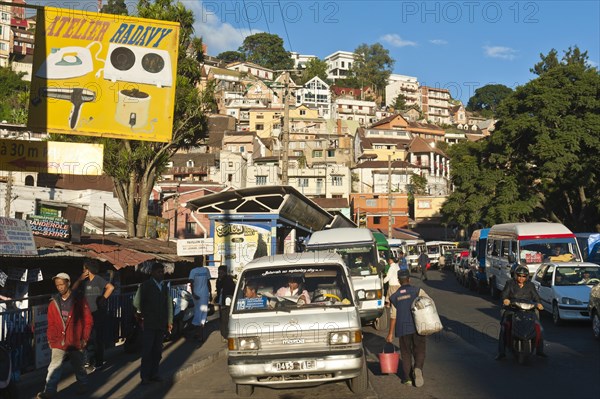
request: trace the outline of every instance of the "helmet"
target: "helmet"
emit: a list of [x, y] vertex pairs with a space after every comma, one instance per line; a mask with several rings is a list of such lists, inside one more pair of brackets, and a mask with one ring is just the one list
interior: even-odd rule
[[529, 269], [523, 266], [520, 266], [516, 268], [514, 273], [515, 275], [515, 277], [519, 275], [523, 275], [528, 276], [529, 274]]

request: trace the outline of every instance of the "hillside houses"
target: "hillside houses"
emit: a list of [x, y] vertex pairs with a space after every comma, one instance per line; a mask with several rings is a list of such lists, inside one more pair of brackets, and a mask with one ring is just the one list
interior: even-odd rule
[[[426, 177], [426, 195], [442, 198], [449, 194], [451, 169], [448, 157], [440, 147], [442, 142], [450, 145], [466, 140], [475, 140], [484, 136], [494, 124], [473, 118], [460, 103], [453, 102], [447, 89], [421, 85], [417, 77], [395, 74], [390, 75], [385, 92], [366, 86], [358, 88], [345, 85], [343, 79], [351, 73], [355, 54], [345, 51], [337, 51], [324, 58], [328, 67], [325, 81], [316, 76], [301, 84], [298, 78], [312, 55], [293, 54], [297, 72], [289, 75], [249, 62], [235, 62], [226, 64], [208, 55], [202, 68], [200, 90], [213, 89], [217, 108], [208, 117], [208, 136], [194, 148], [179, 152], [170, 159], [157, 182], [151, 201], [151, 212], [171, 221], [170, 237], [189, 238], [205, 236], [208, 220], [193, 220], [192, 214], [177, 205], [195, 198], [221, 191], [282, 184], [282, 168], [287, 167], [288, 184], [304, 195], [331, 204], [354, 220], [357, 214], [350, 200], [354, 194], [368, 194], [372, 199], [391, 190], [402, 197], [402, 208], [395, 213], [402, 216], [394, 227], [408, 227], [407, 199], [413, 175]], [[20, 29], [22, 41], [13, 43], [13, 49], [20, 49], [22, 58], [29, 55], [26, 44], [28, 22], [21, 19], [14, 29]], [[11, 214], [22, 218], [35, 207], [31, 201], [16, 201]], [[88, 195], [103, 199], [112, 208], [118, 210], [119, 206], [110, 188], [101, 193], [89, 191]], [[37, 183], [37, 175], [32, 183], [15, 181], [15, 186], [24, 186], [20, 199], [29, 198]], [[90, 208], [89, 215], [97, 218], [100, 212], [94, 204], [79, 201], [81, 206]], [[399, 94], [406, 100], [403, 109], [395, 110], [391, 105]], [[283, 139], [287, 126], [289, 142], [285, 149]], [[60, 200], [72, 198], [68, 193], [61, 192]], [[283, 164], [284, 153], [287, 149], [288, 165]], [[0, 61], [8, 58], [5, 53], [0, 53]], [[51, 200], [50, 194], [44, 194], [43, 199]], [[8, 43], [4, 34], [0, 41]]]

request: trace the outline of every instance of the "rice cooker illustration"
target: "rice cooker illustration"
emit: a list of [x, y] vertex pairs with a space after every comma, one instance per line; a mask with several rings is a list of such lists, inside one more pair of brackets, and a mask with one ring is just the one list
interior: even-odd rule
[[108, 52], [104, 69], [104, 78], [113, 82], [121, 81], [154, 85], [158, 87], [168, 87], [172, 86], [172, 75], [171, 62], [169, 54], [166, 50], [133, 46], [111, 43], [108, 48]]
[[71, 46], [60, 48], [52, 48], [50, 53], [37, 71], [36, 76], [40, 78], [53, 80], [62, 79], [68, 79], [83, 76], [93, 71], [94, 68], [92, 55], [90, 49], [93, 45], [98, 44], [100, 47], [95, 55], [96, 60], [104, 61], [97, 58], [102, 48], [101, 42], [92, 42], [86, 47]]
[[151, 98], [150, 94], [135, 89], [130, 90], [120, 90], [118, 96], [118, 100], [115, 118], [117, 122], [132, 129], [137, 129], [142, 128], [146, 125], [148, 121]]

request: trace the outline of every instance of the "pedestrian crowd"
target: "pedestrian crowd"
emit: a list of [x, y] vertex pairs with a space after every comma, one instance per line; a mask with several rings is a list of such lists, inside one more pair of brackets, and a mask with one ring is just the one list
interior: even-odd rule
[[[99, 275], [100, 263], [94, 260], [85, 260], [82, 275], [73, 281], [68, 273], [59, 273], [52, 278], [57, 293], [51, 297], [48, 307], [48, 317], [47, 337], [51, 353], [51, 359], [48, 367], [44, 389], [36, 395], [37, 399], [57, 398], [58, 385], [61, 378], [63, 362], [68, 359], [72, 366], [77, 382], [76, 392], [82, 395], [88, 393], [88, 374], [105, 367], [104, 354], [105, 332], [108, 317], [107, 306], [108, 300], [116, 287]], [[173, 330], [173, 301], [171, 297], [169, 284], [164, 281], [165, 266], [157, 261], [151, 265], [150, 278], [140, 284], [133, 300], [137, 321], [141, 329], [141, 359], [140, 372], [141, 384], [144, 385], [163, 380], [159, 372], [164, 338]], [[193, 323], [201, 332], [207, 319], [208, 303], [210, 299], [210, 273], [201, 263], [190, 272], [189, 280], [194, 298], [195, 313]], [[224, 294], [233, 295], [233, 288], [229, 280], [220, 288]]]

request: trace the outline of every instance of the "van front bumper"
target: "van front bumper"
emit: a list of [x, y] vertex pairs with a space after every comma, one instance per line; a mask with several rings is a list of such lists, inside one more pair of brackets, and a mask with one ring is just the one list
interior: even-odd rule
[[[353, 378], [359, 375], [364, 361], [364, 350], [362, 348], [351, 350], [343, 350], [333, 353], [329, 352], [325, 355], [321, 352], [315, 352], [290, 353], [277, 355], [251, 356], [228, 356], [228, 369], [234, 383], [239, 384], [259, 385], [275, 387], [287, 387], [317, 385], [328, 382]], [[278, 370], [277, 366], [278, 362], [292, 362], [300, 364], [311, 363], [315, 365], [309, 369], [287, 370]]]

